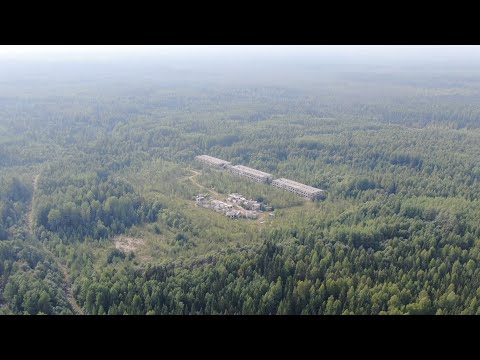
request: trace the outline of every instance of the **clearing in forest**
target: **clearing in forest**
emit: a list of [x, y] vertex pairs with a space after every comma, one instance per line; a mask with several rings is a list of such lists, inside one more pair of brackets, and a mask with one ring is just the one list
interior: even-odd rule
[[137, 249], [145, 244], [145, 242], [143, 239], [128, 237], [124, 235], [119, 235], [114, 238], [115, 244], [115, 248], [124, 252], [132, 252], [137, 250]]

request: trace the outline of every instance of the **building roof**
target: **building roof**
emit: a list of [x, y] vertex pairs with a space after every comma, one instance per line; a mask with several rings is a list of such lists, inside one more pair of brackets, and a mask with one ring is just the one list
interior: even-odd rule
[[277, 184], [281, 185], [281, 184], [289, 186], [296, 189], [297, 190], [313, 194], [318, 193], [324, 191], [321, 189], [315, 188], [295, 181], [283, 178], [279, 178], [281, 179], [276, 179], [272, 181], [272, 184]]
[[263, 172], [252, 168], [241, 165], [235, 165], [237, 166], [233, 166], [233, 168], [237, 169], [243, 172], [250, 174], [254, 176], [263, 177], [271, 177], [272, 175], [268, 173]]
[[214, 157], [207, 155], [200, 155], [196, 157], [197, 159], [207, 161], [214, 164], [219, 165], [230, 164], [230, 162]]

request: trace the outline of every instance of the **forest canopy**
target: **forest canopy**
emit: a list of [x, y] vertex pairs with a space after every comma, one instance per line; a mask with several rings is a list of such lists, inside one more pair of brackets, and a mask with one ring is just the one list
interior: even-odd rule
[[[328, 65], [307, 78], [288, 73], [293, 82], [237, 79], [224, 83], [213, 78], [177, 81], [153, 76], [143, 82], [127, 76], [116, 82], [107, 78], [72, 79], [47, 85], [42, 82], [0, 84], [0, 314], [361, 314], [480, 314], [480, 167], [478, 160], [480, 149], [479, 73], [467, 68], [463, 77], [444, 70], [443, 77], [413, 69], [404, 72], [391, 70], [391, 77], [373, 68], [351, 70], [330, 77]], [[263, 184], [253, 183], [224, 172], [199, 165], [193, 158], [204, 153], [326, 190], [326, 200], [312, 202]], [[231, 219], [195, 205], [195, 196], [202, 192], [223, 198], [233, 191], [262, 202], [273, 210], [257, 220]]]

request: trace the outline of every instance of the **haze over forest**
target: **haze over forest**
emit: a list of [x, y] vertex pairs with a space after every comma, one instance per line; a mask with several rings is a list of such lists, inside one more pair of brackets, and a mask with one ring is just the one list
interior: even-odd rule
[[[339, 315], [390, 314], [480, 314], [480, 165], [480, 46], [212, 46], [161, 46], [13, 45], [0, 47], [0, 314], [92, 314], [96, 315], [157, 314], [272, 314]], [[322, 190], [326, 196], [311, 200], [272, 185], [272, 180], [285, 178]], [[243, 165], [270, 174], [272, 179], [256, 182], [236, 174], [230, 166]], [[197, 161], [199, 155], [213, 156], [231, 164], [221, 168]]]

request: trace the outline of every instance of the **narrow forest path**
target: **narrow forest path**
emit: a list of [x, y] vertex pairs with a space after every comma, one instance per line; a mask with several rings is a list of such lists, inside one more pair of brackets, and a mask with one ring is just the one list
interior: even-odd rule
[[[52, 257], [62, 273], [64, 278], [64, 290], [68, 301], [75, 315], [83, 315], [84, 313], [80, 306], [77, 303], [73, 295], [72, 288], [72, 283], [70, 277], [66, 268], [56, 256], [41, 242], [40, 243], [43, 249]], [[28, 214], [28, 227], [31, 238], [35, 238], [34, 231], [33, 204], [35, 200], [35, 195], [37, 191], [40, 174], [37, 174], [33, 180], [33, 187], [32, 198]]]
[[[195, 173], [194, 174], [186, 178], [188, 179], [195, 185], [201, 189], [203, 189], [213, 194], [218, 198], [224, 198], [224, 194], [223, 196], [217, 192], [202, 185], [197, 182], [195, 178], [199, 175], [201, 175], [201, 173], [197, 171], [190, 169], [188, 170], [193, 173]], [[258, 225], [262, 225], [268, 220], [269, 216], [267, 212], [261, 212], [258, 217], [255, 221], [251, 221]]]
[[217, 192], [202, 185], [197, 182], [195, 178], [199, 175], [201, 175], [201, 173], [190, 169], [189, 171], [195, 174], [193, 175], [188, 177], [188, 178], [192, 183], [198, 187], [207, 191], [213, 194], [218, 197], [221, 197], [221, 195]]
[[74, 312], [74, 314], [79, 315], [84, 315], [84, 313], [82, 309], [77, 303], [73, 295], [72, 287], [72, 283], [66, 267], [54, 256], [55, 255], [46, 249], [53, 257], [56, 260], [57, 264], [62, 272], [64, 277], [64, 284], [65, 284], [64, 288], [66, 295], [68, 301]]
[[29, 232], [33, 239], [34, 230], [33, 227], [34, 222], [33, 215], [33, 204], [35, 199], [35, 195], [37, 190], [38, 184], [38, 180], [41, 174], [37, 174], [34, 178], [33, 182], [33, 186], [32, 197], [28, 212], [28, 218], [27, 216]]

